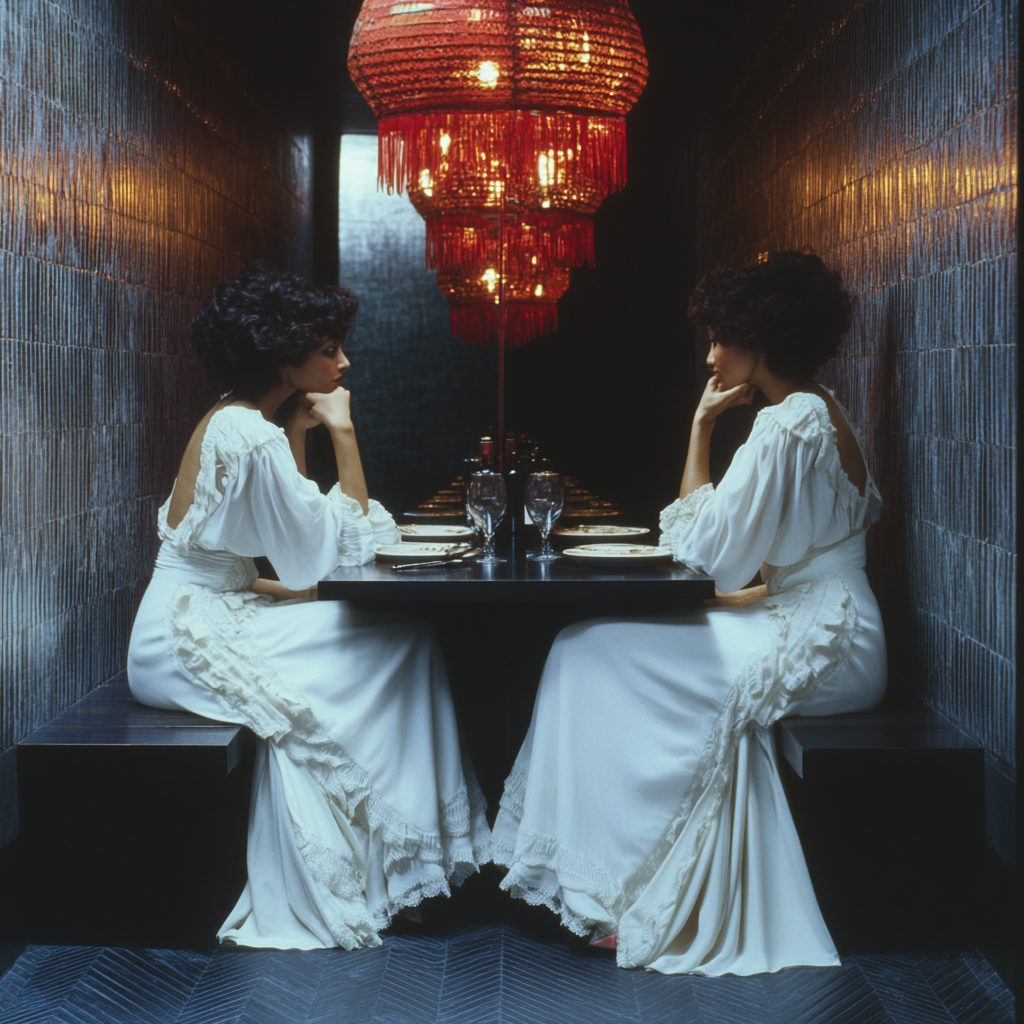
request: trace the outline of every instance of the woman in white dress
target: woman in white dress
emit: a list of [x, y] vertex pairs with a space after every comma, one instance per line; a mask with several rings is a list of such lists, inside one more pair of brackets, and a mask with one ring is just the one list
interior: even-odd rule
[[[248, 726], [258, 737], [247, 851], [248, 883], [217, 937], [226, 944], [303, 949], [376, 945], [393, 914], [458, 884], [488, 858], [489, 840], [483, 796], [464, 761], [443, 662], [431, 630], [413, 620], [358, 611], [340, 602], [311, 603], [309, 589], [338, 566], [370, 562], [376, 545], [400, 540], [391, 516], [368, 496], [341, 375], [349, 365], [340, 345], [358, 304], [344, 289], [317, 289], [297, 275], [276, 273], [257, 265], [221, 283], [191, 327], [192, 339], [213, 375], [230, 390], [199, 423], [186, 450], [172, 494], [157, 514], [161, 549], [132, 631], [128, 660], [129, 684], [136, 699], [150, 706], [189, 710], [211, 719]], [[325, 497], [305, 475], [305, 431], [320, 422], [330, 430], [338, 465], [338, 482]], [[297, 391], [301, 399], [283, 431], [270, 420], [278, 406]], [[253, 557], [268, 556], [281, 581], [258, 580]]]
[[[616, 951], [618, 965], [674, 973], [746, 975], [800, 965], [836, 965], [839, 960], [818, 908], [779, 777], [771, 727], [783, 715], [833, 714], [870, 708], [882, 698], [886, 680], [885, 644], [879, 611], [865, 574], [865, 533], [880, 511], [880, 498], [846, 413], [830, 392], [812, 381], [817, 368], [835, 353], [849, 322], [850, 301], [837, 278], [810, 252], [779, 252], [750, 268], [705, 277], [691, 299], [690, 316], [712, 336], [708, 363], [713, 372], [695, 414], [680, 497], [661, 514], [662, 540], [681, 561], [712, 574], [721, 592], [738, 592], [761, 572], [764, 584], [723, 597], [702, 611], [657, 619], [597, 620], [569, 627], [557, 638], [545, 667], [529, 731], [508, 781], [494, 830], [494, 860], [510, 868], [501, 885], [515, 896], [554, 909], [568, 928]], [[709, 480], [709, 445], [715, 419], [724, 409], [751, 401], [757, 388], [769, 400], [717, 488]]]

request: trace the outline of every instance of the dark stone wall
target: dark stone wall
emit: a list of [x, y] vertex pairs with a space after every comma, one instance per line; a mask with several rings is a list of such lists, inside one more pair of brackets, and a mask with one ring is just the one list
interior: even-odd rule
[[200, 298], [218, 278], [256, 258], [308, 270], [310, 208], [309, 141], [284, 129], [230, 70], [202, 5], [188, 0], [0, 0], [0, 464], [2, 468], [0, 543], [0, 844], [16, 831], [15, 743], [38, 725], [122, 670], [131, 621], [155, 553], [154, 511], [171, 489], [182, 447], [215, 394], [188, 347], [186, 329]]
[[1013, 857], [1015, 628], [1016, 244], [1017, 6], [1015, 0], [800, 0], [764, 6], [757, 50], [720, 106], [705, 121], [699, 158], [698, 266], [752, 262], [761, 251], [810, 245], [841, 273], [856, 298], [855, 323], [842, 353], [821, 375], [864, 429], [870, 467], [886, 498], [882, 522], [870, 535], [870, 572], [886, 617], [893, 687], [910, 687], [986, 746], [988, 753], [987, 796], [989, 840], [1006, 860]]
[[[359, 313], [343, 348], [353, 364], [345, 379], [353, 394], [353, 414], [359, 434], [360, 450], [371, 493], [386, 503], [410, 502], [420, 480], [433, 482], [459, 472], [463, 459], [494, 420], [496, 397], [493, 354], [451, 337], [448, 307], [436, 283], [436, 272], [425, 270], [425, 223], [405, 195], [377, 192], [377, 134], [344, 134], [340, 145], [339, 280], [359, 297]], [[313, 432], [325, 483], [338, 472], [325, 430]]]

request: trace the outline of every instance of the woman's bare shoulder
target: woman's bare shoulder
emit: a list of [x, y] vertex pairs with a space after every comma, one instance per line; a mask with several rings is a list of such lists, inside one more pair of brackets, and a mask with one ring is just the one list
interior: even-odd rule
[[220, 402], [210, 409], [195, 428], [185, 449], [175, 482], [167, 515], [168, 526], [173, 530], [181, 523], [192, 504], [201, 463], [202, 445], [209, 425], [215, 414], [225, 407], [224, 403]]

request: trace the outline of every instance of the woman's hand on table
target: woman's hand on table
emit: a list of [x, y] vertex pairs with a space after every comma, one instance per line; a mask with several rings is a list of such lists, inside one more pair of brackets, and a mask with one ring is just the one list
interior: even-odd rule
[[732, 592], [721, 592], [716, 588], [716, 597], [712, 599], [705, 599], [703, 603], [707, 607], [725, 607], [736, 608], [762, 602], [767, 598], [768, 594], [767, 586], [762, 584], [745, 588], [741, 590]]
[[353, 428], [350, 410], [350, 392], [341, 386], [329, 393], [320, 393], [308, 392], [304, 397], [308, 402], [309, 412], [316, 422], [325, 424], [331, 432], [350, 432]]
[[745, 383], [730, 389], [722, 389], [721, 379], [714, 374], [708, 381], [698, 404], [694, 419], [696, 423], [710, 426], [718, 416], [729, 408], [740, 405], [747, 405], [752, 402], [756, 389], [754, 385]]
[[301, 591], [292, 591], [278, 581], [262, 578], [258, 578], [250, 589], [252, 593], [270, 597], [276, 601], [293, 600], [315, 600], [317, 596], [317, 586]]

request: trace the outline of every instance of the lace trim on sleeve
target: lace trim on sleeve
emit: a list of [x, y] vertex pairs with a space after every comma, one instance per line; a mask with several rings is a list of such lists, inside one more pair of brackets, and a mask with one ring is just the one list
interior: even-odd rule
[[373, 529], [376, 546], [383, 546], [399, 544], [402, 538], [392, 516], [385, 507], [375, 500], [369, 499], [367, 516]]
[[[635, 904], [685, 829], [691, 838], [679, 865], [671, 897], [663, 905], [643, 909], [643, 923], [619, 923], [617, 961], [620, 967], [642, 966], [655, 960], [667, 939], [666, 929], [679, 893], [692, 881], [692, 872], [706, 837], [732, 783], [739, 740], [746, 729], [755, 725], [768, 729], [799, 698], [809, 692], [842, 663], [849, 654], [857, 623], [856, 601], [839, 576], [826, 576], [771, 597], [764, 603], [771, 620], [773, 640], [760, 656], [750, 660], [727, 698], [707, 740], [691, 784], [671, 824], [662, 835], [648, 859], [623, 887], [618, 908], [620, 916]], [[692, 820], [699, 805], [700, 820]]]
[[364, 514], [358, 501], [342, 492], [339, 484], [335, 484], [328, 493], [327, 498], [332, 503], [337, 523], [338, 565], [362, 565], [374, 559], [376, 546], [374, 526], [368, 516]]
[[354, 859], [337, 864], [312, 837], [316, 834], [292, 813], [296, 840], [319, 895], [318, 906], [336, 942], [347, 949], [380, 944], [376, 933], [400, 907], [414, 905], [427, 896], [448, 891], [449, 884], [458, 884], [490, 858], [490, 841], [481, 792], [471, 775], [447, 805], [438, 808], [439, 831], [425, 831], [403, 820], [396, 810], [380, 797], [364, 770], [324, 731], [312, 708], [296, 699], [298, 692], [289, 689], [253, 638], [255, 614], [265, 599], [250, 593], [214, 593], [198, 586], [185, 585], [177, 589], [168, 611], [169, 634], [175, 653], [188, 673], [224, 697], [257, 735], [276, 744], [295, 764], [302, 765], [350, 823], [361, 806], [370, 832], [381, 837], [384, 849], [383, 869], [387, 875], [401, 861], [418, 861], [422, 869], [414, 875], [419, 880], [381, 908], [369, 909], [365, 899], [365, 868]]
[[678, 499], [662, 511], [660, 515], [661, 542], [662, 546], [673, 546], [676, 535], [690, 527], [705, 503], [714, 497], [714, 487], [709, 483], [702, 486], [682, 499]]

